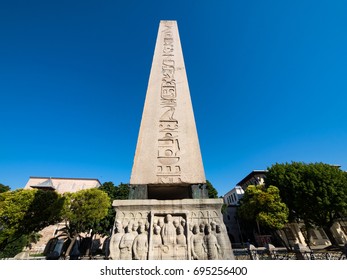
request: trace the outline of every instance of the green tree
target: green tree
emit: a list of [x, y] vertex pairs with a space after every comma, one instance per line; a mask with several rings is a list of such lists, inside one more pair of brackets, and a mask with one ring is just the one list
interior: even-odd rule
[[206, 180], [206, 188], [208, 192], [208, 197], [211, 198], [218, 198], [218, 193], [217, 191], [213, 186], [209, 180]]
[[330, 229], [337, 218], [347, 213], [347, 176], [339, 167], [321, 163], [313, 163], [307, 164], [300, 162], [291, 162], [293, 163], [275, 164], [268, 169], [265, 180], [266, 186], [275, 185], [279, 188], [281, 197], [288, 207], [290, 212], [290, 220], [294, 221], [298, 219], [303, 220], [306, 229], [307, 243], [310, 244], [310, 229], [314, 227], [323, 227], [333, 245], [335, 241]]
[[101, 190], [102, 190], [107, 193], [112, 201], [116, 199], [128, 199], [129, 193], [129, 185], [127, 184], [121, 183], [117, 186], [112, 182], [105, 182], [98, 188]]
[[242, 219], [253, 222], [255, 221], [257, 224], [268, 229], [273, 230], [278, 230], [283, 228], [288, 221], [288, 214], [289, 212], [287, 206], [281, 200], [279, 193], [279, 189], [274, 186], [270, 186], [266, 189], [264, 185], [251, 185], [247, 187], [244, 195], [240, 201], [240, 205], [238, 209], [238, 214]]
[[0, 182], [0, 193], [1, 193], [5, 192], [10, 191], [10, 187], [2, 184]]
[[105, 192], [109, 196], [110, 200], [109, 209], [108, 207], [108, 212], [105, 218], [100, 221], [97, 227], [95, 227], [96, 232], [102, 235], [106, 236], [110, 236], [111, 234], [111, 230], [113, 227], [114, 222], [115, 218], [115, 211], [112, 205], [112, 204], [114, 200], [123, 199], [128, 199], [129, 193], [129, 186], [130, 185], [121, 183], [117, 186], [112, 182], [105, 182], [98, 188], [101, 190]]
[[22, 252], [24, 247], [28, 246], [28, 236], [26, 235], [22, 235], [21, 237], [14, 241], [8, 244], [7, 245], [4, 249], [0, 251], [0, 259], [3, 258], [12, 258], [21, 252]]
[[240, 201], [240, 205], [237, 210], [237, 215], [241, 220], [245, 227], [245, 229], [249, 228], [253, 232], [255, 224], [259, 234], [261, 234], [260, 228], [263, 228], [267, 232], [272, 233], [285, 246], [287, 246], [278, 233], [276, 231], [282, 229], [288, 221], [288, 217], [289, 211], [286, 205], [281, 200], [278, 187], [270, 186], [266, 189], [264, 185], [249, 185], [245, 191], [244, 195]]
[[55, 223], [59, 221], [63, 202], [62, 197], [55, 192], [40, 190], [22, 190], [18, 190], [5, 192], [0, 194], [0, 251], [5, 250], [6, 247], [20, 239], [26, 236], [28, 238], [34, 234], [47, 226]]
[[64, 196], [65, 200], [62, 215], [62, 217], [65, 222], [65, 232], [71, 241], [66, 253], [67, 256], [72, 249], [78, 236], [82, 232], [86, 232], [91, 230], [95, 231], [94, 229], [97, 224], [107, 215], [110, 203], [110, 199], [105, 192], [95, 188], [83, 190], [73, 193], [65, 193]]

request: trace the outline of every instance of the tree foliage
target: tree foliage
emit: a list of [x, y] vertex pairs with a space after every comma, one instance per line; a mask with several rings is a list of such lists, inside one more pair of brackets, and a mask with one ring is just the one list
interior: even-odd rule
[[113, 182], [105, 182], [98, 188], [101, 190], [107, 193], [112, 201], [118, 199], [128, 199], [129, 193], [129, 186], [130, 185], [121, 183], [117, 186], [115, 186]]
[[314, 163], [308, 164], [297, 162], [292, 163], [278, 164], [271, 166], [268, 170], [265, 181], [266, 185], [275, 185], [279, 188], [281, 197], [290, 209], [290, 218], [295, 219], [303, 219], [308, 225], [315, 226], [331, 226], [336, 218], [341, 214], [347, 213], [347, 178], [346, 173], [341, 170], [337, 167], [322, 163]]
[[6, 246], [25, 236], [29, 237], [32, 234], [41, 230], [47, 226], [55, 223], [59, 221], [63, 202], [63, 200], [61, 196], [55, 192], [40, 190], [21, 190], [9, 191], [0, 194], [0, 250], [4, 250]]
[[107, 215], [107, 211], [110, 203], [110, 199], [106, 193], [96, 188], [91, 189], [83, 190], [73, 193], [64, 193], [64, 198], [65, 198], [63, 210], [62, 217], [66, 224], [71, 234], [89, 231], [90, 229]]
[[303, 220], [307, 229], [317, 226], [324, 228], [330, 240], [334, 242], [331, 234], [330, 229], [336, 219], [347, 213], [347, 175], [339, 167], [321, 163], [313, 163], [307, 164], [299, 162], [291, 162], [293, 163], [276, 164], [268, 168], [268, 172], [265, 181], [266, 185], [275, 185], [279, 188], [282, 199], [287, 205], [290, 211], [290, 220], [300, 219]]
[[103, 235], [110, 235], [113, 225], [115, 217], [115, 211], [112, 205], [113, 201], [113, 200], [124, 199], [128, 199], [129, 193], [129, 186], [130, 185], [121, 183], [117, 186], [112, 182], [105, 182], [98, 188], [101, 190], [105, 192], [109, 196], [110, 200], [109, 209], [108, 207], [108, 212], [105, 218], [101, 220], [97, 226], [95, 228], [96, 232]]
[[206, 186], [208, 193], [208, 197], [211, 198], [218, 198], [218, 193], [217, 191], [213, 186], [209, 180], [206, 180]]
[[288, 221], [288, 209], [286, 205], [282, 202], [280, 197], [278, 188], [274, 186], [270, 186], [267, 188], [263, 185], [254, 186], [250, 185], [246, 190], [243, 197], [240, 201], [240, 206], [237, 211], [239, 216], [246, 221], [255, 222], [264, 227], [271, 230], [277, 230], [283, 228]]
[[22, 236], [18, 238], [18, 239], [6, 245], [3, 250], [0, 251], [0, 259], [3, 258], [11, 258], [15, 257], [18, 253], [22, 252], [23, 248], [28, 245], [28, 236], [26, 235], [22, 235]]
[[100, 222], [107, 215], [110, 202], [110, 199], [105, 192], [96, 188], [83, 190], [73, 193], [64, 193], [64, 205], [62, 213], [62, 218], [65, 223], [65, 228], [62, 229], [61, 235], [70, 240], [69, 245], [65, 253], [65, 257], [75, 255], [77, 252], [73, 250], [80, 233], [92, 231], [92, 234], [96, 232]]
[[1, 193], [5, 192], [10, 191], [10, 187], [2, 184], [0, 182], [0, 193]]

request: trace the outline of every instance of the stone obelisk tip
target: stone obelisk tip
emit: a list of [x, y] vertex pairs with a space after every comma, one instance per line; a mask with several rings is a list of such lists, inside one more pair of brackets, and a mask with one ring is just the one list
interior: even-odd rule
[[205, 183], [205, 177], [194, 116], [179, 35], [176, 21], [163, 19], [160, 23], [144, 107], [130, 182], [133, 185], [185, 185]]

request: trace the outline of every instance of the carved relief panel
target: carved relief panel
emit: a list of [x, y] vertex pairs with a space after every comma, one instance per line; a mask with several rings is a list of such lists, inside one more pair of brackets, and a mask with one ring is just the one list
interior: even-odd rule
[[155, 260], [205, 260], [230, 259], [231, 249], [225, 226], [218, 212], [213, 210], [195, 211], [177, 211], [172, 212], [151, 210], [153, 211], [118, 211], [116, 217], [113, 233], [110, 242], [110, 258], [114, 259], [131, 260], [129, 259], [142, 260], [148, 259]]

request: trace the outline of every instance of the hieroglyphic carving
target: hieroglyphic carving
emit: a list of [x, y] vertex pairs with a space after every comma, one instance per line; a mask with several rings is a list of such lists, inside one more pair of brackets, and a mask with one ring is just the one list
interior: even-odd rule
[[181, 168], [179, 164], [180, 158], [179, 151], [180, 153], [180, 148], [178, 136], [178, 128], [179, 130], [178, 120], [174, 117], [177, 103], [177, 96], [175, 74], [174, 46], [173, 31], [171, 30], [172, 26], [170, 22], [167, 22], [163, 31], [162, 74], [162, 78], [160, 98], [160, 103], [162, 114], [159, 120], [159, 126], [158, 153], [157, 157], [158, 159], [157, 173], [158, 183], [181, 183]]

